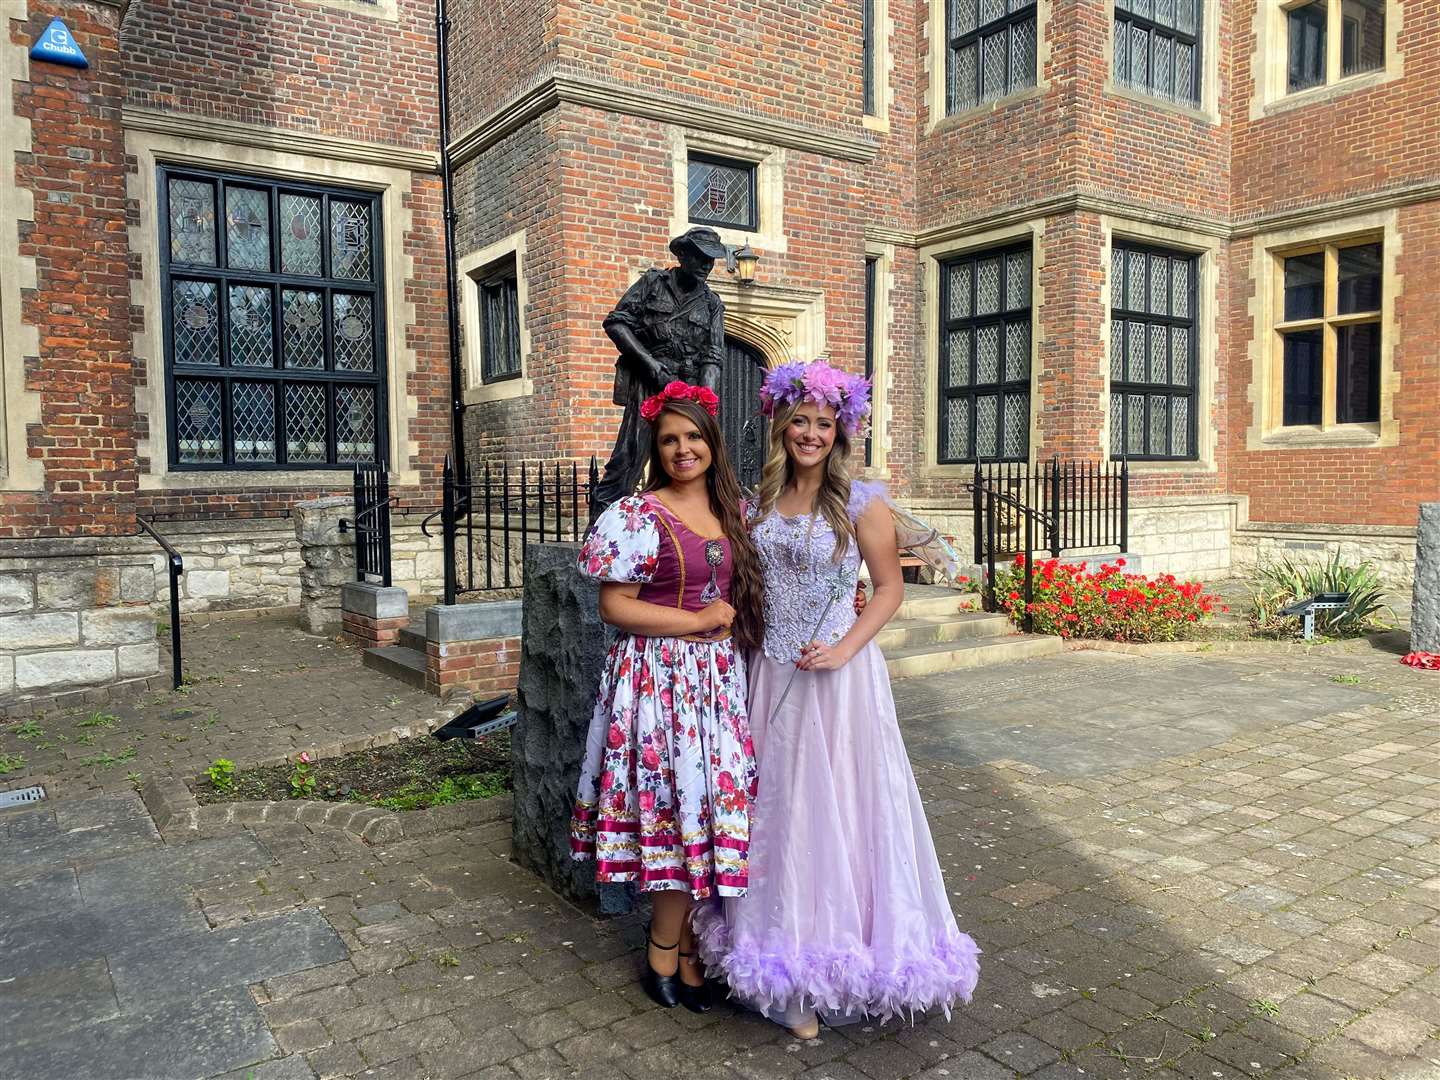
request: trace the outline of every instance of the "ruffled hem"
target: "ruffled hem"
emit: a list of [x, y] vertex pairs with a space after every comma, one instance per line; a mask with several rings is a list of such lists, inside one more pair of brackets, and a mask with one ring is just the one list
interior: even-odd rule
[[895, 1015], [908, 1016], [939, 1006], [948, 1020], [955, 1001], [969, 1002], [979, 977], [979, 948], [969, 936], [959, 931], [928, 944], [917, 943], [898, 954], [881, 957], [865, 946], [846, 949], [819, 947], [770, 949], [751, 943], [733, 945], [729, 926], [718, 911], [698, 909], [694, 921], [700, 953], [710, 973], [725, 977], [733, 995], [759, 1011], [778, 1014], [794, 1003], [843, 1016], [861, 1015], [884, 1021]]

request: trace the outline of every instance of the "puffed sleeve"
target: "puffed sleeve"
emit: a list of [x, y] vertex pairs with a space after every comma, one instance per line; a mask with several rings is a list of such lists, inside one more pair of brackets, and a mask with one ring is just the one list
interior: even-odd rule
[[660, 545], [660, 529], [654, 513], [642, 497], [627, 497], [616, 502], [604, 511], [589, 530], [578, 560], [579, 569], [584, 575], [598, 581], [620, 583], [644, 583], [652, 580], [657, 570]]
[[894, 505], [889, 497], [886, 485], [880, 481], [853, 480], [851, 486], [850, 496], [847, 510], [852, 522], [858, 521], [870, 504], [877, 498], [887, 505]]

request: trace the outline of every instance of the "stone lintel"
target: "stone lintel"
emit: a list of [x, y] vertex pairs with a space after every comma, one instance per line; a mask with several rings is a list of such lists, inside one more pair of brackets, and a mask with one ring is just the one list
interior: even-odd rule
[[431, 606], [426, 611], [426, 637], [428, 641], [441, 643], [502, 638], [518, 638], [521, 634], [522, 600], [504, 600], [494, 602]]

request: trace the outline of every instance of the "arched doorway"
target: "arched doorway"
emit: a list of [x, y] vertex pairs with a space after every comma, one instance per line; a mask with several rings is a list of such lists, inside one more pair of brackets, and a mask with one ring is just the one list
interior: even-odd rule
[[726, 360], [721, 376], [719, 395], [721, 401], [719, 421], [727, 448], [742, 488], [752, 488], [758, 483], [768, 441], [768, 423], [759, 414], [759, 391], [768, 368], [764, 355], [750, 345], [733, 337], [726, 337]]

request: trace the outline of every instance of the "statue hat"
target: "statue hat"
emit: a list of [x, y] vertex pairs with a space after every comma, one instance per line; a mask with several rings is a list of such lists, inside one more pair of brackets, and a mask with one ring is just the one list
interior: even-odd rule
[[698, 225], [670, 241], [669, 250], [678, 257], [681, 251], [688, 247], [709, 258], [722, 259], [727, 257], [728, 249], [714, 229]]

